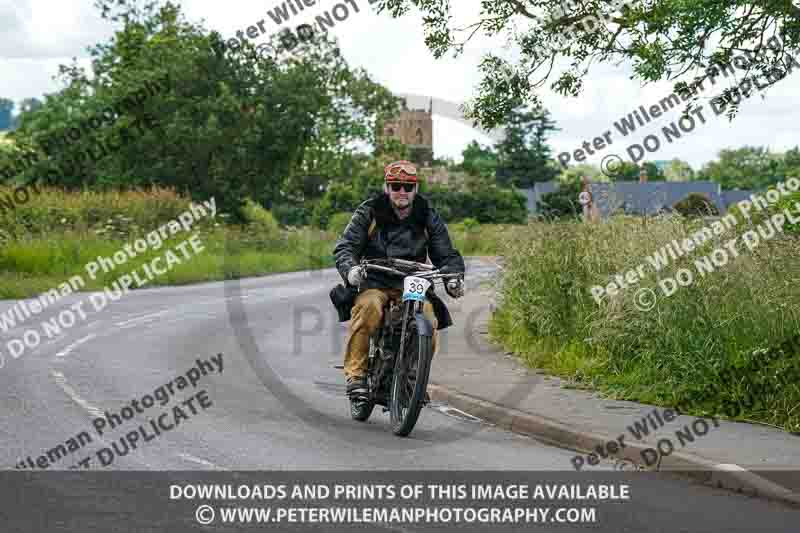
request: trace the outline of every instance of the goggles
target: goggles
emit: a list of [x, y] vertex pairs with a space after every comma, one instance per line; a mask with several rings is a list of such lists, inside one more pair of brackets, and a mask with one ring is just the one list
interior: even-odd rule
[[414, 165], [407, 161], [396, 161], [385, 166], [385, 181], [389, 182], [394, 181], [401, 181], [416, 182], [417, 169]]

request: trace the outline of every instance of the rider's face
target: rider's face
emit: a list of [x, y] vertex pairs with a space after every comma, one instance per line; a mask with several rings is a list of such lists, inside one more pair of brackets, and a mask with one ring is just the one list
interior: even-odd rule
[[417, 189], [416, 184], [412, 192], [406, 192], [402, 186], [399, 191], [394, 191], [389, 184], [385, 184], [385, 191], [389, 196], [391, 204], [395, 207], [401, 209], [411, 205], [414, 199]]

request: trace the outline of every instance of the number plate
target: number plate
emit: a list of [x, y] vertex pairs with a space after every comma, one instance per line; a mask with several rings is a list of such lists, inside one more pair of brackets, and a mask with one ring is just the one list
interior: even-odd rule
[[426, 292], [431, 285], [431, 281], [418, 277], [410, 276], [405, 278], [404, 279], [404, 289], [402, 298], [404, 302], [408, 300], [424, 301]]

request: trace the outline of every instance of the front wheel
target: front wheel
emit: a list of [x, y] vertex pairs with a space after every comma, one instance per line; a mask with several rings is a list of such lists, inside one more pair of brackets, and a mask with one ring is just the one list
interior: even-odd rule
[[400, 436], [406, 436], [411, 432], [415, 425], [424, 402], [429, 375], [432, 356], [432, 337], [419, 335], [417, 329], [414, 324], [408, 332], [403, 357], [397, 357], [392, 381], [390, 405], [390, 415], [393, 434]]

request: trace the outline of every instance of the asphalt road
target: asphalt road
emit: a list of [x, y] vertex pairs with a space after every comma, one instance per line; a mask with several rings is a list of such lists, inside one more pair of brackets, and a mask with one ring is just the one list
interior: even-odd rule
[[[84, 431], [92, 437], [92, 442], [54, 461], [47, 471], [68, 469], [88, 457], [96, 470], [194, 471], [269, 470], [459, 470], [563, 471], [573, 454], [456, 414], [440, 405], [425, 409], [410, 439], [399, 439], [390, 433], [387, 416], [377, 408], [368, 424], [351, 422], [339, 368], [346, 325], [338, 323], [327, 293], [340, 278], [332, 271], [293, 273], [226, 283], [213, 283], [133, 291], [99, 312], [90, 312], [66, 331], [13, 359], [5, 344], [72, 303], [88, 298], [86, 293], [65, 297], [57, 306], [0, 335], [0, 351], [5, 356], [0, 373], [0, 464], [10, 470], [30, 456], [32, 461]], [[619, 531], [752, 531], [751, 520], [757, 517], [760, 531], [796, 531], [799, 512], [776, 503], [745, 497], [666, 476], [645, 477], [638, 484], [635, 506], [618, 511]], [[106, 411], [116, 412], [190, 371], [198, 358], [208, 361], [221, 352], [223, 368], [197, 377], [196, 388], [174, 389], [176, 397], [163, 407], [157, 404], [99, 437], [92, 421]], [[153, 437], [125, 455], [118, 453], [107, 467], [99, 466], [95, 451], [106, 446], [143, 424], [152, 435], [156, 423], [145, 425], [162, 412], [174, 423], [174, 404], [205, 390], [203, 402], [197, 396], [192, 410], [187, 405], [178, 426]], [[492, 265], [471, 260], [468, 269], [468, 287], [492, 273]], [[0, 302], [0, 313], [14, 302]], [[453, 331], [458, 332], [459, 316], [456, 312]]]

